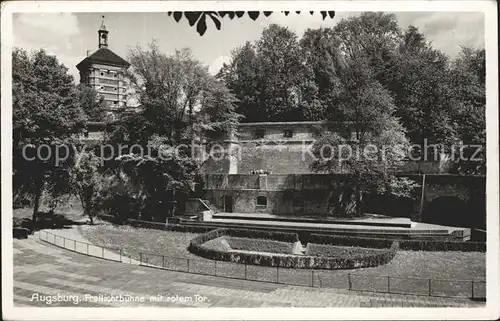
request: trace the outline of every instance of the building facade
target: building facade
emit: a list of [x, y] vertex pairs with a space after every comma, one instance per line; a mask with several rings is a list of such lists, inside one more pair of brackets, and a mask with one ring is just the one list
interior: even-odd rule
[[[341, 174], [334, 175], [324, 174], [281, 174], [261, 175], [239, 174], [206, 174], [204, 180], [205, 184], [202, 197], [220, 211], [228, 213], [264, 213], [282, 216], [317, 217], [335, 217], [342, 218], [355, 215], [352, 203], [341, 196], [346, 195], [345, 184], [348, 177]], [[429, 175], [417, 174], [400, 174], [396, 176], [405, 177], [421, 185], [414, 190], [414, 198], [398, 198], [391, 195], [365, 194], [363, 210], [366, 213], [374, 213], [397, 217], [408, 217], [413, 221], [454, 226], [486, 228], [486, 201], [485, 197], [486, 181], [485, 176], [470, 176], [433, 174]]]
[[98, 32], [98, 50], [92, 53], [88, 52], [86, 57], [76, 66], [80, 73], [80, 83], [87, 85], [96, 90], [98, 96], [103, 98], [109, 112], [113, 113], [119, 110], [123, 110], [127, 106], [128, 92], [128, 87], [126, 83], [124, 75], [131, 64], [116, 54], [108, 48], [109, 32], [104, 23], [104, 15], [103, 20]]
[[[314, 158], [311, 148], [315, 141], [325, 132], [342, 132], [350, 129], [335, 123], [320, 121], [302, 121], [300, 122], [274, 122], [240, 123], [233, 134], [225, 140], [220, 140], [224, 145], [225, 157], [217, 157], [217, 150], [207, 150], [203, 167], [204, 172], [208, 174], [249, 174], [255, 171], [263, 170], [275, 174], [311, 174], [315, 173], [311, 168]], [[405, 173], [445, 173], [448, 165], [435, 159], [425, 161], [409, 161], [393, 171]], [[350, 135], [352, 141], [356, 140], [356, 133], [351, 130]], [[343, 173], [345, 169], [341, 168], [339, 173]]]

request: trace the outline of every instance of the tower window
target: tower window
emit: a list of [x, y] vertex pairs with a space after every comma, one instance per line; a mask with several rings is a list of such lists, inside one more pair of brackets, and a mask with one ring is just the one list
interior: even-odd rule
[[257, 199], [257, 207], [259, 207], [263, 208], [267, 207], [267, 197], [263, 196], [258, 196]]
[[293, 132], [292, 130], [288, 130], [288, 129], [284, 131], [284, 137], [287, 138], [292, 138], [293, 136]]

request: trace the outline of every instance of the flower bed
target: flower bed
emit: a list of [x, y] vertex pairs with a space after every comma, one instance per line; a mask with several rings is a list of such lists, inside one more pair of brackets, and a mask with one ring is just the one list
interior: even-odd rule
[[[364, 267], [372, 267], [387, 263], [394, 257], [398, 248], [398, 242], [392, 242], [391, 245], [383, 250], [376, 250], [368, 251], [363, 254], [359, 252], [355, 254], [348, 252], [334, 257], [309, 255], [298, 255], [278, 253], [251, 253], [245, 251], [233, 249], [229, 251], [205, 245], [206, 242], [225, 236], [234, 236], [244, 234], [249, 237], [259, 238], [259, 235], [267, 236], [270, 240], [278, 241], [298, 239], [297, 235], [293, 233], [282, 233], [266, 232], [247, 230], [217, 229], [193, 238], [190, 242], [189, 251], [202, 257], [215, 260], [247, 264], [277, 267], [319, 269], [348, 269]], [[263, 248], [258, 251], [263, 252]]]

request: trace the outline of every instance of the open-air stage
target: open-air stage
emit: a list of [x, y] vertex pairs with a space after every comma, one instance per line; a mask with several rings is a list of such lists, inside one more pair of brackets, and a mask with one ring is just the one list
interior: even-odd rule
[[312, 218], [293, 216], [283, 216], [261, 213], [232, 213], [220, 212], [212, 215], [211, 219], [205, 219], [201, 222], [195, 222], [183, 220], [182, 225], [202, 225], [208, 227], [222, 228], [226, 227], [265, 230], [271, 229], [281, 231], [307, 233], [318, 233], [345, 236], [372, 237], [401, 239], [466, 241], [470, 239], [471, 232], [470, 228], [453, 227], [417, 222], [412, 222], [409, 218], [399, 217], [387, 217], [379, 215], [367, 216], [360, 218], [346, 219]]

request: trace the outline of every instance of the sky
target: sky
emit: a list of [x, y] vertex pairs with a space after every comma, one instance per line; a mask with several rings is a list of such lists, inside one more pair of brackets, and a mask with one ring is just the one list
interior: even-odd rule
[[[204, 36], [200, 36], [194, 27], [190, 27], [184, 16], [179, 23], [165, 13], [106, 13], [14, 13], [13, 22], [14, 46], [30, 51], [43, 48], [50, 54], [56, 55], [78, 82], [79, 78], [76, 66], [86, 55], [87, 50], [97, 51], [98, 41], [97, 31], [105, 14], [105, 23], [109, 32], [109, 49], [126, 59], [129, 51], [139, 45], [145, 48], [154, 39], [164, 53], [171, 54], [177, 49], [190, 48], [194, 57], [209, 67], [209, 71], [214, 74], [220, 69], [223, 63], [230, 60], [231, 51], [249, 41], [255, 41], [259, 38], [264, 28], [273, 23], [288, 27], [301, 37], [307, 28], [332, 27], [341, 19], [361, 13], [337, 12], [333, 19], [327, 18], [324, 21], [318, 12], [313, 15], [304, 12], [299, 15], [292, 13], [287, 16], [277, 11], [268, 17], [260, 16], [255, 22], [246, 16], [239, 19], [224, 18], [221, 30], [217, 30], [211, 20], [207, 20], [208, 28]], [[454, 58], [462, 46], [471, 46], [477, 48], [484, 48], [484, 14], [475, 12], [396, 12], [396, 18], [401, 29], [413, 24], [431, 41], [434, 47]]]

